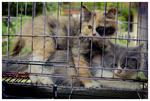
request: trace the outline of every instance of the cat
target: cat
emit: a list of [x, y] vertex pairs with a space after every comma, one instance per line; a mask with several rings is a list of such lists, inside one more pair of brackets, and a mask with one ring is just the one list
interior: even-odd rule
[[104, 80], [102, 79], [98, 80], [101, 86], [117, 88], [140, 89], [141, 87], [139, 83], [134, 82], [130, 83], [130, 82], [115, 81], [115, 77], [116, 78], [124, 79], [137, 80], [138, 76], [138, 70], [142, 70], [142, 65], [141, 61], [143, 57], [142, 53], [141, 53], [143, 48], [143, 44], [142, 44], [138, 46], [132, 47], [127, 47], [129, 48], [116, 44], [115, 44], [110, 41], [109, 42], [109, 46], [108, 44], [106, 49], [101, 52], [101, 55], [94, 56], [92, 62], [93, 65], [91, 66], [93, 67], [91, 71], [92, 71], [93, 78], [94, 77], [99, 77], [111, 79], [114, 79], [114, 81], [112, 80]]
[[[75, 67], [72, 71], [74, 72], [70, 72], [70, 77], [73, 77], [78, 76], [83, 85], [87, 88], [92, 87], [99, 86], [99, 84], [98, 84], [92, 80], [88, 79], [82, 79], [82, 77], [88, 78], [91, 77], [91, 73], [89, 68], [87, 67], [90, 67], [88, 62], [85, 57], [86, 52], [88, 54], [91, 49], [89, 48], [90, 44], [91, 41], [87, 40], [89, 38], [84, 38], [84, 36], [92, 36], [90, 37], [97, 36], [102, 37], [106, 35], [106, 36], [110, 36], [115, 34], [116, 30], [116, 14], [117, 12], [115, 8], [113, 8], [109, 9], [104, 15], [104, 12], [91, 12], [86, 6], [82, 6], [82, 16], [81, 34], [80, 31], [80, 20], [70, 17], [70, 21], [69, 22], [68, 17], [60, 16], [58, 22], [57, 17], [51, 15], [43, 16], [39, 16], [35, 17], [33, 23], [31, 20], [26, 22], [22, 27], [22, 35], [14, 39], [15, 41], [12, 56], [15, 56], [20, 53], [22, 48], [26, 47], [32, 49], [32, 54], [29, 60], [32, 61], [37, 61], [36, 64], [39, 61], [47, 62], [48, 58], [53, 56], [53, 55], [57, 50], [58, 49], [68, 49], [68, 47], [70, 52], [71, 50], [73, 62]], [[37, 74], [33, 75], [31, 73], [30, 78], [32, 82], [32, 83], [51, 84], [53, 84], [53, 80], [49, 77], [44, 76], [44, 77], [41, 76]], [[53, 74], [54, 72], [53, 70], [46, 68], [41, 68], [44, 66], [40, 65], [29, 65], [28, 72], [33, 73], [42, 73], [43, 71], [47, 73]], [[93, 42], [98, 42], [99, 44], [103, 44], [103, 40], [99, 38], [93, 38]], [[63, 36], [68, 36], [79, 37], [77, 38], [67, 38]], [[61, 38], [55, 38], [52, 36], [61, 36]], [[45, 35], [49, 37], [40, 37], [40, 35]], [[68, 29], [68, 24], [70, 25]], [[27, 37], [22, 36], [27, 35]], [[80, 52], [78, 51], [79, 49], [80, 47]], [[33, 36], [31, 35], [35, 35], [35, 37]], [[79, 43], [80, 41], [80, 45], [79, 47]]]

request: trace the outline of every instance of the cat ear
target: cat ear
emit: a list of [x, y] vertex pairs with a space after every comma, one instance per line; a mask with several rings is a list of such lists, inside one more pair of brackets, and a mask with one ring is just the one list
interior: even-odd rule
[[85, 6], [83, 5], [81, 6], [82, 10], [82, 19], [83, 21], [87, 21], [87, 22], [91, 19], [92, 13], [93, 12], [90, 12], [88, 8]]
[[115, 19], [117, 11], [117, 9], [115, 8], [111, 8], [111, 10], [110, 8], [106, 14], [107, 19], [108, 18]]

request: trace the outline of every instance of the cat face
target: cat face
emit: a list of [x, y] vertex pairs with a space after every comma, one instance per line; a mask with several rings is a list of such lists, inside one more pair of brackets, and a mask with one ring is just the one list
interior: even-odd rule
[[104, 57], [103, 67], [106, 68], [112, 68], [115, 70], [113, 71], [116, 76], [123, 78], [129, 78], [134, 74], [138, 72], [136, 70], [140, 69], [141, 55], [140, 50], [141, 52], [142, 45], [137, 47], [131, 48], [122, 47], [118, 45], [115, 45], [111, 44], [109, 48], [105, 54]]
[[116, 31], [116, 12], [117, 12], [115, 8], [113, 8], [109, 10], [108, 9], [108, 13], [107, 11], [106, 14], [103, 12], [91, 12], [86, 8], [88, 7], [82, 6], [83, 14], [82, 13], [83, 19], [81, 20], [83, 20], [81, 33], [83, 34], [81, 35], [90, 36], [101, 36], [101, 37], [106, 35], [107, 36], [114, 35], [114, 34]]

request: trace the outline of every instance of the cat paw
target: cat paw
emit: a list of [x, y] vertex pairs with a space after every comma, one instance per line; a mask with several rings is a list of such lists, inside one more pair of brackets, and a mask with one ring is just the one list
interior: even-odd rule
[[37, 76], [29, 76], [32, 83], [34, 84], [38, 83], [38, 79]]
[[53, 80], [52, 82], [51, 78], [47, 77], [43, 77], [35, 76], [30, 76], [31, 82], [34, 84], [38, 84], [49, 85], [53, 84]]
[[100, 88], [100, 84], [98, 82], [94, 81], [93, 81], [89, 83], [87, 83], [85, 84], [85, 88]]

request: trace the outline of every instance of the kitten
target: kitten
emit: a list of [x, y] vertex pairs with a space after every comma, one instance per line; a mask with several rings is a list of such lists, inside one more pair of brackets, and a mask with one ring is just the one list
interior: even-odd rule
[[102, 68], [107, 70], [113, 72], [114, 76], [117, 76], [123, 78], [136, 78], [134, 77], [132, 76], [138, 72], [136, 70], [140, 69], [141, 65], [140, 67], [142, 57], [141, 50], [143, 46], [143, 44], [139, 46], [135, 47], [128, 47], [128, 48], [123, 46], [117, 45], [116, 43], [116, 45], [110, 42], [109, 43], [109, 44], [105, 49], [101, 55], [102, 56], [95, 56], [92, 61], [93, 61], [94, 67], [97, 66], [101, 66]]
[[[109, 44], [102, 53], [103, 54], [93, 57], [92, 64], [92, 71], [93, 77], [97, 77], [112, 78], [131, 79], [136, 80], [138, 75], [138, 69], [141, 69], [142, 66], [140, 65], [142, 64], [141, 61], [143, 57], [142, 56], [141, 52], [143, 45], [143, 44], [139, 46], [135, 47], [129, 47], [129, 48], [121, 46], [116, 44], [116, 45], [110, 42], [109, 43]], [[101, 86], [117, 88], [124, 88], [135, 89], [139, 89], [141, 88], [140, 83], [133, 82], [119, 81], [112, 80], [108, 80], [100, 79], [102, 80], [98, 80]]]

